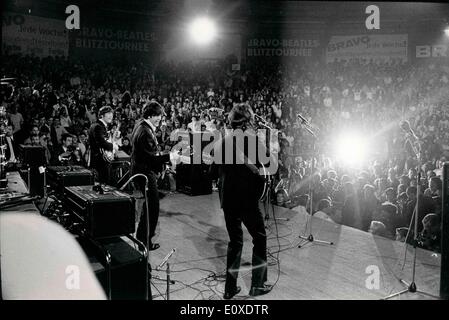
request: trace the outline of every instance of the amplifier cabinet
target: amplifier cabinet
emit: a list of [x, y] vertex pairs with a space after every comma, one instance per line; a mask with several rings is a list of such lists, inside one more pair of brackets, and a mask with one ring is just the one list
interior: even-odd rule
[[181, 192], [192, 196], [212, 194], [212, 181], [210, 173], [210, 166], [203, 164], [179, 164], [176, 169], [176, 182], [177, 190]]
[[93, 173], [89, 170], [81, 166], [49, 166], [47, 169], [47, 179], [50, 186], [58, 194], [63, 195], [66, 187], [72, 186], [93, 185], [94, 183], [94, 177]]
[[110, 187], [111, 191], [106, 191], [102, 193], [93, 190], [93, 186], [74, 186], [65, 188], [65, 195], [62, 202], [68, 207], [69, 211], [75, 215], [82, 223], [87, 235], [95, 239], [119, 236], [131, 234], [135, 232], [135, 205], [134, 198], [114, 188]]
[[[139, 250], [139, 246], [135, 244], [138, 242], [132, 237], [117, 237], [97, 240], [93, 240], [82, 237], [78, 237], [77, 239], [86, 254], [97, 277], [105, 292], [109, 299], [114, 300], [144, 300], [146, 295], [146, 278], [145, 276], [147, 259], [144, 251]], [[151, 298], [151, 289], [148, 296]]]

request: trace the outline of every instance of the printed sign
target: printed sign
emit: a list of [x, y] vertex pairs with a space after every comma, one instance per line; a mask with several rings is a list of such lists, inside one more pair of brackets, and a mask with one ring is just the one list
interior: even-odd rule
[[271, 56], [294, 57], [313, 57], [313, 48], [317, 48], [321, 45], [318, 39], [300, 39], [290, 38], [280, 39], [272, 38], [274, 39], [260, 38], [252, 38], [248, 39], [247, 48], [247, 57], [254, 57], [263, 56], [267, 57]]
[[363, 59], [378, 61], [379, 60], [385, 61], [388, 60], [399, 59], [406, 63], [407, 59], [408, 34], [399, 34], [397, 35], [365, 35], [343, 36], [332, 36], [326, 50], [326, 62], [332, 62], [336, 60]]
[[65, 21], [61, 20], [51, 19], [28, 15], [18, 14], [10, 12], [5, 12], [2, 16], [2, 53], [14, 54], [33, 55], [38, 57], [57, 56], [68, 56], [69, 44], [68, 32], [65, 27]]

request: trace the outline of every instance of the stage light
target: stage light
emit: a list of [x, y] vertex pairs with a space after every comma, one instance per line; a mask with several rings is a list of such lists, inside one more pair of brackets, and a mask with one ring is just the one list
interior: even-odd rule
[[189, 31], [190, 35], [195, 43], [202, 45], [210, 43], [215, 37], [217, 32], [216, 27], [214, 22], [208, 18], [202, 17], [194, 20], [190, 26]]
[[447, 26], [444, 30], [445, 35], [448, 37], [449, 37], [449, 26]]
[[367, 142], [357, 133], [353, 132], [354, 133], [347, 133], [340, 135], [335, 144], [335, 154], [337, 158], [340, 162], [344, 164], [351, 165], [362, 164], [366, 157], [367, 146]]

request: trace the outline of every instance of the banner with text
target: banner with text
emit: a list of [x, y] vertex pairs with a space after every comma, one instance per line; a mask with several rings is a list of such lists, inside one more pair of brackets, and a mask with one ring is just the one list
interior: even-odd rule
[[4, 12], [2, 15], [2, 53], [14, 54], [33, 55], [40, 57], [55, 56], [67, 56], [69, 49], [69, 42], [68, 33], [65, 27], [65, 21], [15, 13], [11, 12]]
[[326, 62], [332, 62], [336, 60], [365, 59], [366, 60], [383, 61], [400, 60], [406, 63], [407, 59], [408, 35], [405, 34], [389, 35], [365, 35], [343, 36], [332, 36], [326, 50]]
[[154, 29], [147, 25], [143, 25], [134, 21], [126, 25], [116, 22], [110, 24], [92, 23], [88, 23], [83, 25], [80, 30], [75, 30], [70, 32], [70, 48], [71, 56], [80, 57], [127, 57], [131, 58], [152, 57], [156, 51], [159, 52], [159, 40]]
[[278, 57], [301, 58], [309, 58], [316, 57], [318, 49], [320, 46], [320, 42], [318, 39], [296, 38], [284, 38], [280, 39], [274, 38], [249, 38], [247, 41], [247, 51], [246, 55], [248, 59], [255, 57]]
[[437, 29], [438, 30], [432, 30], [419, 32], [413, 35], [413, 37], [410, 42], [411, 42], [411, 50], [410, 54], [411, 58], [418, 62], [425, 62], [429, 61], [442, 62], [449, 62], [449, 39], [442, 31]]

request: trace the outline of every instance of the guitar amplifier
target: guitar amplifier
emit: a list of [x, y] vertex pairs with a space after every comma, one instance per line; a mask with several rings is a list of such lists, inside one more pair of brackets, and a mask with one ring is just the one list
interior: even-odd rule
[[203, 164], [179, 164], [176, 169], [176, 182], [177, 190], [181, 192], [192, 196], [201, 195], [206, 195], [212, 193], [212, 180], [210, 172], [210, 166]]
[[95, 239], [126, 235], [131, 234], [135, 232], [135, 205], [134, 198], [112, 187], [102, 187], [107, 190], [95, 191], [93, 186], [73, 186], [71, 187], [66, 187], [63, 202], [70, 212], [75, 215], [76, 220], [80, 221], [87, 235]]
[[[81, 237], [77, 237], [78, 242], [83, 249], [99, 281], [108, 297], [112, 300], [144, 300], [146, 291], [146, 276], [145, 278], [147, 260], [144, 252], [138, 251], [139, 246], [135, 244], [136, 240], [131, 237], [126, 238], [116, 237], [106, 239], [94, 240]], [[106, 255], [109, 255], [110, 259], [108, 263]], [[151, 287], [149, 296], [151, 299]]]
[[47, 169], [47, 179], [50, 186], [57, 194], [63, 195], [64, 193], [65, 187], [73, 186], [92, 185], [94, 184], [94, 177], [93, 173], [89, 170], [81, 166], [49, 166]]

